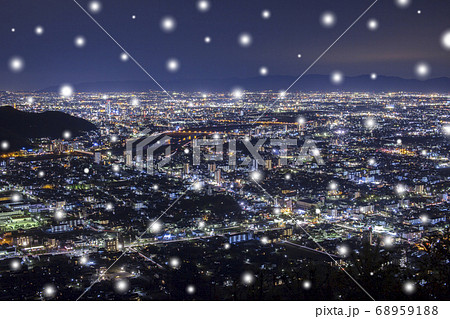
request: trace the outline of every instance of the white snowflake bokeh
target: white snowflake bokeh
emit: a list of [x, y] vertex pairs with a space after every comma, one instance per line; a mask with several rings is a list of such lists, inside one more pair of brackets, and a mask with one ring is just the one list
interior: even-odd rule
[[174, 58], [171, 58], [166, 61], [166, 67], [168, 71], [173, 73], [178, 71], [180, 67], [180, 63], [178, 59]]
[[329, 11], [327, 11], [321, 14], [320, 21], [321, 25], [326, 28], [331, 28], [335, 26], [337, 22], [337, 20], [336, 16], [333, 12]]
[[426, 62], [420, 62], [416, 64], [415, 69], [416, 76], [421, 79], [425, 79], [426, 78], [430, 75], [431, 69], [428, 63]]
[[1, 150], [5, 151], [9, 149], [10, 147], [10, 143], [8, 141], [4, 140], [3, 140], [0, 145]]
[[441, 36], [441, 43], [442, 47], [446, 50], [450, 50], [450, 29], [445, 31], [444, 31]]
[[240, 34], [238, 38], [238, 42], [240, 46], [245, 48], [251, 46], [253, 39], [250, 33], [244, 32]]
[[84, 36], [80, 35], [79, 35], [74, 38], [74, 42], [75, 46], [79, 48], [83, 48], [86, 44], [86, 38]]
[[189, 284], [186, 288], [186, 292], [191, 295], [193, 295], [196, 291], [196, 290], [195, 286], [191, 284], [190, 286]]
[[162, 18], [160, 22], [160, 26], [161, 30], [167, 33], [171, 33], [171, 32], [175, 31], [176, 27], [177, 27], [177, 23], [174, 17], [170, 16], [166, 16]]
[[271, 12], [267, 9], [266, 9], [262, 11], [261, 14], [262, 18], [265, 19], [269, 19], [271, 16]]
[[344, 81], [344, 74], [340, 71], [333, 71], [330, 76], [330, 80], [333, 84], [338, 85], [342, 84]]
[[10, 58], [9, 63], [9, 67], [12, 72], [17, 73], [22, 72], [25, 67], [25, 62], [23, 58], [18, 56], [13, 56], [15, 57]]
[[102, 3], [99, 1], [90, 1], [88, 5], [88, 9], [91, 13], [96, 14], [100, 12], [102, 8]]
[[39, 25], [35, 27], [35, 34], [39, 36], [43, 34], [44, 32], [44, 28], [41, 26]]
[[411, 4], [411, 0], [395, 0], [396, 5], [401, 8], [406, 8]]
[[259, 73], [262, 76], [267, 76], [269, 72], [268, 68], [264, 66], [262, 66], [261, 68], [260, 66]]
[[197, 1], [197, 7], [198, 11], [202, 12], [206, 12], [210, 10], [211, 5], [209, 1], [207, 0], [201, 0]]

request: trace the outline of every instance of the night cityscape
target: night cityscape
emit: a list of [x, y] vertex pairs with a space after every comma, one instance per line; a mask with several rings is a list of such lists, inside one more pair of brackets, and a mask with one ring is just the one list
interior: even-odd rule
[[[307, 18], [313, 32], [329, 34], [303, 37], [297, 51], [289, 43], [296, 30], [273, 39], [275, 50], [262, 34], [271, 33], [258, 24], [283, 23], [283, 14], [288, 24], [295, 14], [275, 1], [248, 1], [224, 3], [220, 1], [65, 1], [54, 6], [39, 23], [32, 11], [24, 14], [20, 23], [14, 15], [19, 6], [36, 6], [26, 0], [3, 5], [0, 39], [7, 49], [1, 49], [0, 112], [0, 301], [62, 300], [70, 301], [450, 301], [449, 277], [450, 161], [450, 4], [444, 1], [397, 0], [361, 1], [297, 1], [314, 15]], [[396, 48], [393, 29], [411, 28], [404, 37], [409, 44], [415, 29], [408, 21], [420, 18], [425, 26], [420, 36], [424, 44], [413, 53]], [[156, 35], [153, 49], [148, 49], [141, 34], [130, 30], [134, 22], [148, 25]], [[248, 18], [245, 26], [224, 26], [224, 16], [237, 9], [236, 23]], [[373, 54], [359, 46], [365, 39], [378, 47]], [[38, 61], [49, 49], [55, 62]], [[200, 25], [213, 25], [199, 37]], [[149, 18], [144, 17], [144, 9], [154, 8]], [[384, 39], [394, 47], [390, 50], [383, 48]], [[66, 21], [62, 21], [58, 11], [68, 13]], [[245, 62], [255, 53], [255, 62]], [[128, 36], [122, 31], [130, 23]], [[187, 37], [189, 27], [195, 38]], [[291, 20], [294, 25], [308, 23]]]

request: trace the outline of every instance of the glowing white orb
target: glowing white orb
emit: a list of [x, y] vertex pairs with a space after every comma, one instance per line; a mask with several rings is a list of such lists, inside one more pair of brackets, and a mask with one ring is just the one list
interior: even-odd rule
[[198, 225], [199, 228], [201, 229], [205, 227], [206, 225], [204, 221], [200, 221]]
[[411, 0], [395, 0], [396, 5], [401, 8], [405, 8], [409, 6], [411, 4]]
[[320, 214], [321, 212], [321, 210], [317, 208], [316, 207], [315, 212], [316, 214]]
[[416, 288], [413, 282], [409, 281], [408, 281], [404, 283], [402, 288], [403, 288], [404, 293], [409, 295], [413, 294], [416, 290]]
[[269, 72], [268, 68], [264, 66], [262, 66], [261, 68], [260, 66], [259, 73], [262, 76], [267, 76]]
[[211, 38], [208, 36], [207, 35], [204, 39], [205, 44], [206, 43], [210, 43], [211, 42]]
[[15, 32], [15, 28], [13, 28], [12, 27], [11, 32]]
[[249, 272], [242, 273], [241, 280], [244, 285], [251, 285], [255, 280], [255, 278], [253, 274]]
[[397, 194], [401, 195], [405, 193], [406, 193], [407, 189], [404, 185], [400, 184], [396, 186], [396, 190]]
[[13, 271], [17, 271], [21, 269], [21, 262], [17, 259], [13, 259], [10, 263], [10, 269]]
[[170, 58], [166, 63], [166, 67], [169, 72], [177, 72], [179, 70], [180, 66], [180, 65], [179, 61], [175, 58]]
[[21, 57], [17, 56], [13, 56], [9, 61], [9, 67], [12, 72], [16, 73], [20, 72], [24, 69], [25, 65], [25, 61]]
[[297, 119], [297, 123], [301, 125], [304, 125], [306, 123], [306, 119], [304, 117], [300, 117]]
[[124, 293], [128, 291], [129, 289], [129, 284], [127, 280], [121, 279], [116, 281], [114, 286], [116, 291], [116, 292], [120, 293]]
[[65, 139], [70, 139], [72, 135], [70, 131], [67, 130], [62, 133], [62, 137]]
[[300, 54], [298, 54], [297, 57], [300, 58], [303, 56]]
[[175, 19], [175, 18], [168, 16], [162, 18], [160, 23], [160, 27], [164, 32], [169, 33], [175, 31], [176, 27], [177, 27], [177, 23]]
[[112, 143], [116, 143], [118, 141], [118, 137], [116, 135], [112, 135], [110, 139], [110, 140]]
[[274, 208], [273, 212], [276, 214], [280, 214], [281, 213], [281, 209], [278, 207], [276, 208]]
[[338, 252], [340, 255], [345, 257], [346, 256], [349, 254], [349, 248], [345, 246], [339, 246], [338, 248]]
[[337, 183], [333, 181], [334, 182], [330, 182], [329, 187], [330, 190], [336, 190], [338, 189], [338, 185]]
[[368, 162], [370, 164], [368, 165], [374, 166], [376, 164], [376, 160], [374, 158], [370, 158]]
[[189, 154], [190, 150], [187, 148], [185, 148], [184, 151], [185, 154]]
[[100, 12], [102, 8], [102, 4], [98, 1], [92, 1], [88, 3], [88, 8], [90, 12], [95, 14]]
[[261, 172], [257, 171], [255, 171], [251, 173], [251, 178], [256, 181], [258, 181], [262, 179], [262, 175]]
[[72, 96], [74, 92], [74, 90], [72, 86], [67, 84], [60, 87], [60, 95], [66, 98], [68, 98]]
[[201, 12], [206, 12], [210, 9], [211, 5], [209, 1], [207, 0], [200, 0], [198, 1], [197, 2], [197, 9]]
[[334, 13], [330, 11], [323, 12], [320, 18], [320, 21], [323, 27], [329, 28], [333, 27], [336, 23], [337, 19]]
[[422, 150], [421, 153], [422, 156], [426, 156], [427, 155], [427, 151], [426, 150]]
[[368, 129], [372, 129], [376, 127], [377, 123], [375, 119], [373, 118], [367, 118], [365, 121], [365, 127]]
[[230, 250], [231, 245], [229, 243], [225, 243], [224, 246], [224, 248], [228, 250], [229, 248]]
[[129, 60], [129, 55], [127, 53], [123, 52], [122, 54], [121, 52], [120, 59], [124, 62], [125, 62]]
[[372, 80], [376, 80], [377, 78], [377, 74], [375, 73], [371, 73], [370, 77]]
[[188, 285], [186, 288], [186, 292], [191, 295], [195, 293], [196, 289], [194, 285]]
[[1, 142], [0, 146], [3, 151], [4, 149], [4, 151], [9, 149], [10, 145], [11, 144], [7, 141], [5, 140]]
[[266, 9], [265, 11], [264, 9], [261, 13], [262, 18], [265, 19], [269, 19], [271, 17], [271, 13], [270, 11]]
[[286, 180], [290, 180], [291, 179], [291, 175], [290, 174], [286, 174], [285, 177]]
[[88, 262], [88, 258], [86, 256], [82, 256], [79, 261], [81, 265], [82, 264], [83, 265], [87, 263]]
[[442, 128], [443, 134], [447, 136], [450, 136], [450, 124], [446, 124], [448, 125], [444, 125]]
[[56, 212], [55, 210], [54, 217], [57, 220], [63, 220], [65, 218], [66, 214], [65, 212], [61, 210], [57, 210]]
[[175, 268], [181, 267], [180, 266], [181, 262], [179, 258], [175, 257], [172, 257], [169, 261], [169, 263], [170, 267]]
[[367, 21], [367, 27], [369, 30], [374, 31], [378, 29], [379, 25], [378, 21], [375, 19], [371, 19]]
[[312, 287], [312, 285], [311, 281], [307, 280], [306, 280], [304, 281], [303, 281], [302, 285], [303, 289], [308, 290]]
[[267, 237], [262, 237], [260, 240], [260, 242], [264, 245], [268, 244], [269, 242], [269, 238]]
[[285, 92], [287, 91], [279, 91], [279, 97], [280, 99], [284, 99], [285, 98], [287, 93]]
[[18, 202], [22, 200], [22, 198], [21, 194], [17, 193], [14, 193], [11, 198], [13, 202]]
[[120, 166], [116, 164], [113, 164], [112, 167], [113, 172], [117, 172], [116, 173], [120, 171]]
[[245, 33], [241, 33], [238, 38], [238, 43], [243, 47], [248, 47], [252, 44], [253, 40], [252, 37], [249, 33], [243, 32]]
[[114, 205], [111, 203], [106, 203], [105, 208], [107, 211], [112, 211], [114, 209]]
[[132, 106], [138, 106], [140, 103], [138, 99], [136, 98], [132, 98], [130, 102]]
[[390, 236], [388, 236], [384, 238], [383, 242], [385, 246], [389, 247], [393, 246], [394, 242], [394, 238]]
[[161, 231], [162, 229], [162, 223], [158, 221], [156, 221], [152, 223], [151, 224], [149, 228], [150, 228], [150, 232], [155, 233], [157, 233]]
[[421, 215], [420, 218], [421, 222], [425, 224], [429, 222], [429, 217], [426, 215]]
[[415, 67], [415, 71], [416, 75], [420, 78], [424, 78], [428, 77], [431, 71], [430, 65], [425, 62], [419, 62]]
[[51, 284], [49, 284], [45, 286], [43, 290], [43, 293], [45, 297], [51, 297], [55, 296], [55, 295], [57, 291], [55, 286]]
[[330, 78], [331, 82], [336, 85], [342, 84], [344, 80], [344, 74], [342, 72], [338, 71], [335, 71], [331, 73]]
[[34, 98], [32, 97], [28, 97], [27, 99], [27, 103], [32, 104], [34, 102]]
[[41, 26], [39, 25], [35, 27], [35, 34], [40, 36], [41, 35], [44, 33], [44, 28]]
[[418, 10], [417, 13], [420, 14], [421, 14], [421, 10]]
[[155, 184], [155, 185], [152, 186], [153, 190], [155, 190], [155, 191], [159, 189], [159, 186]]
[[132, 15], [132, 19], [136, 19], [136, 15]]
[[241, 99], [244, 95], [244, 93], [243, 89], [239, 88], [234, 88], [232, 92], [232, 94], [233, 98], [237, 99]]
[[78, 35], [80, 36], [76, 36], [74, 40], [74, 43], [76, 47], [81, 48], [85, 46], [86, 44], [86, 38], [84, 36]]
[[38, 172], [38, 176], [39, 178], [43, 178], [45, 176], [45, 172], [41, 170], [41, 171]]
[[86, 174], [90, 173], [89, 172], [89, 168], [84, 168], [83, 172]]
[[446, 50], [450, 50], [450, 29], [445, 31], [444, 31], [442, 35], [441, 36], [441, 43], [442, 47]]
[[197, 190], [198, 191], [202, 189], [203, 187], [203, 183], [201, 182], [195, 182], [193, 185], [194, 190]]
[[396, 143], [398, 144], [396, 145], [402, 145], [402, 140], [401, 139], [397, 139]]
[[315, 148], [311, 151], [313, 156], [319, 156], [320, 154], [320, 150], [316, 148]]

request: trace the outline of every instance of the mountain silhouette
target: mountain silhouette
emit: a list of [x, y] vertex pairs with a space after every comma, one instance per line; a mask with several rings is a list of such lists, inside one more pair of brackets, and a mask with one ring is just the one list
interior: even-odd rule
[[64, 131], [70, 131], [73, 137], [80, 135], [84, 132], [95, 130], [96, 126], [88, 121], [62, 112], [52, 111], [48, 111], [41, 113], [33, 113], [17, 110], [9, 106], [0, 106], [0, 141], [8, 141], [10, 145], [9, 150], [16, 150], [30, 145], [29, 138], [42, 138], [46, 137], [53, 138], [61, 138]]
[[[339, 85], [332, 84], [328, 75], [304, 75], [290, 90], [290, 92], [330, 92], [334, 91], [357, 92], [401, 92], [438, 93], [450, 93], [450, 78], [446, 77], [436, 78], [424, 80], [412, 79], [406, 79], [398, 77], [388, 76], [379, 76], [373, 81], [369, 75], [353, 76], [346, 77], [343, 83]], [[167, 81], [161, 83], [164, 88], [169, 91], [192, 92], [230, 92], [233, 88], [238, 87], [250, 91], [264, 91], [271, 90], [275, 92], [286, 89], [298, 78], [290, 76], [277, 76], [263, 76], [248, 78], [206, 79], [188, 79]], [[112, 81], [79, 83], [74, 85], [76, 92], [144, 92], [150, 90], [156, 91], [161, 90], [152, 80], [146, 81]], [[41, 92], [59, 92], [59, 87], [55, 86], [41, 90]]]

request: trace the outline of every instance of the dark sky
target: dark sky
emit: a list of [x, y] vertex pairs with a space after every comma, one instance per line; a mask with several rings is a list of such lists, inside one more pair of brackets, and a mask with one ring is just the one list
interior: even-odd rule
[[[271, 75], [300, 75], [374, 0], [210, 0], [211, 8], [206, 12], [198, 12], [195, 0], [101, 0], [102, 10], [93, 16], [138, 61], [159, 81], [194, 78], [213, 79], [257, 76], [260, 66], [267, 66]], [[19, 90], [38, 89], [60, 84], [112, 80], [146, 80], [147, 76], [130, 60], [126, 63], [120, 60], [121, 49], [71, 0], [0, 0], [0, 89]], [[431, 77], [450, 76], [450, 52], [443, 49], [440, 42], [441, 34], [450, 28], [450, 0], [412, 0], [410, 7], [400, 9], [392, 0], [380, 0], [311, 70], [309, 74], [326, 74], [339, 69], [347, 75], [357, 75], [375, 72], [379, 74], [415, 78], [414, 67], [418, 61], [426, 61], [432, 68]], [[167, 15], [173, 16], [178, 23], [174, 33], [165, 33], [160, 28], [160, 19]], [[334, 28], [324, 28], [320, 23], [320, 16], [325, 11], [333, 11], [338, 20]], [[19, 73], [11, 72], [8, 61], [14, 56], [21, 56], [25, 62], [25, 68]], [[245, 49], [237, 43], [238, 35], [245, 31], [253, 36], [253, 44]], [[172, 57], [178, 58], [181, 67], [177, 73], [167, 72], [166, 60]], [[75, 48], [74, 37], [82, 34], [87, 40], [86, 47]], [[365, 24], [371, 17], [379, 21], [379, 29], [371, 32]], [[260, 16], [263, 9], [271, 10], [271, 18], [266, 20]], [[40, 37], [33, 31], [38, 24], [44, 27], [44, 32]], [[211, 43], [205, 44], [204, 36], [211, 36]], [[86, 8], [89, 1], [79, 0]], [[302, 58], [296, 57], [301, 52]]]

